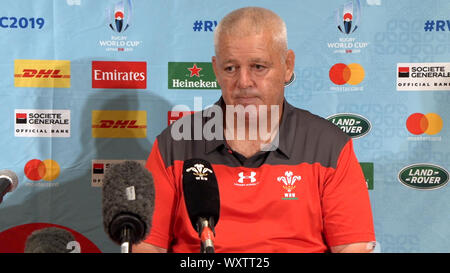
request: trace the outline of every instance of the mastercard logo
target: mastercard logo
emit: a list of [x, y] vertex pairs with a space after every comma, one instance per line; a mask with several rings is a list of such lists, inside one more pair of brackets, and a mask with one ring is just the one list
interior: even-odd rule
[[41, 180], [50, 181], [55, 180], [60, 174], [60, 168], [59, 164], [55, 161], [50, 159], [44, 160], [42, 161], [37, 159], [33, 159], [28, 161], [24, 168], [24, 172], [27, 178], [33, 181], [37, 181]]
[[414, 113], [408, 117], [406, 122], [406, 126], [409, 132], [415, 135], [425, 134], [432, 135], [438, 134], [442, 130], [443, 124], [443, 120], [438, 114], [434, 113], [423, 114], [421, 113]]
[[352, 63], [347, 65], [342, 63], [339, 63], [332, 66], [329, 72], [329, 77], [332, 82], [337, 85], [345, 85], [343, 84], [357, 85], [361, 83], [365, 77], [365, 73], [364, 69], [361, 65], [356, 63]]

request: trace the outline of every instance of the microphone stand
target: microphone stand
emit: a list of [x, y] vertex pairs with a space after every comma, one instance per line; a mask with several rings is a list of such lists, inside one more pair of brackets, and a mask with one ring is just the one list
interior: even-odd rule
[[122, 234], [121, 239], [122, 237], [121, 249], [121, 253], [132, 253], [132, 249], [131, 238], [132, 237], [130, 228], [128, 226], [124, 226], [126, 227], [122, 228]]
[[121, 248], [121, 253], [132, 253], [132, 244], [137, 242], [138, 240], [144, 236], [145, 229], [145, 225], [138, 216], [131, 214], [120, 214], [113, 219], [109, 226], [109, 233], [112, 238], [115, 238], [116, 242], [120, 242]]
[[214, 221], [213, 217], [209, 217], [209, 219], [200, 216], [197, 222], [197, 228], [201, 242], [200, 249], [200, 253], [215, 253], [214, 242], [215, 238]]

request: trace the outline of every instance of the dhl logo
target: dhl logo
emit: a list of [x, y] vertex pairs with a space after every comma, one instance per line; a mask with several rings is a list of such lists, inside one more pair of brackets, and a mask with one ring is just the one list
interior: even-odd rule
[[118, 121], [110, 120], [100, 120], [100, 124], [96, 125], [93, 125], [92, 129], [93, 128], [127, 128], [131, 129], [136, 128], [145, 128], [148, 126], [144, 125], [136, 125], [137, 121], [138, 120], [116, 120]]
[[134, 111], [94, 110], [92, 113], [92, 137], [97, 138], [145, 138], [147, 129], [147, 111]]
[[23, 74], [17, 74], [13, 75], [16, 77], [31, 78], [58, 78], [70, 78], [70, 75], [60, 75], [61, 70], [57, 70], [49, 69], [48, 70], [42, 69], [38, 71], [37, 69], [23, 69]]
[[70, 88], [70, 61], [56, 60], [15, 60], [14, 65], [14, 87], [37, 87], [60, 88]]

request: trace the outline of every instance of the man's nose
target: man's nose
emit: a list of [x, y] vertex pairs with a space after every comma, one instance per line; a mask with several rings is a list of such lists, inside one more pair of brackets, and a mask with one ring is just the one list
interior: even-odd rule
[[253, 87], [253, 81], [251, 73], [249, 69], [245, 68], [241, 68], [239, 71], [238, 76], [238, 84], [237, 82], [238, 88], [239, 88], [243, 89], [251, 87]]

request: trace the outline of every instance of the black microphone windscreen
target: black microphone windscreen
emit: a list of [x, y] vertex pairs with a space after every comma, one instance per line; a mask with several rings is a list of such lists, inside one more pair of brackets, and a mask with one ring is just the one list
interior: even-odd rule
[[45, 228], [34, 231], [26, 240], [24, 253], [69, 253], [72, 249], [68, 247], [69, 242], [75, 241], [75, 239], [71, 232], [67, 231], [67, 230], [55, 227], [48, 227], [50, 228]]
[[103, 219], [104, 228], [106, 232], [113, 241], [120, 244], [120, 236], [117, 221], [119, 225], [126, 224], [130, 217], [139, 221], [139, 226], [145, 227], [137, 234], [135, 234], [132, 243], [137, 243], [146, 238], [150, 230], [154, 207], [154, 202], [155, 194], [153, 178], [150, 172], [138, 162], [130, 161], [126, 161], [119, 164], [113, 164], [105, 174], [102, 191]]
[[213, 217], [214, 221], [214, 227], [217, 223], [220, 215], [220, 203], [219, 190], [217, 180], [211, 164], [207, 161], [202, 159], [189, 159], [184, 161], [183, 170], [183, 189], [185, 202], [192, 225], [197, 231], [197, 222], [199, 217], [210, 218], [208, 217]]

